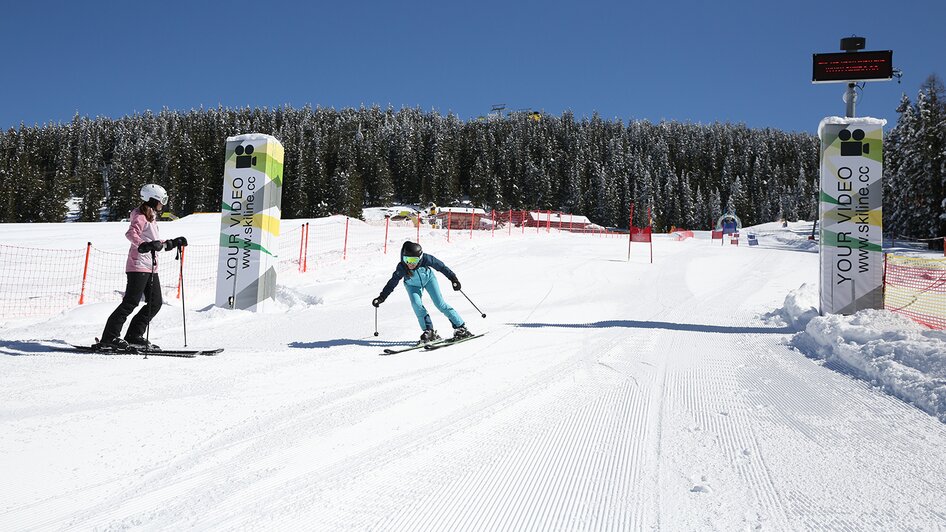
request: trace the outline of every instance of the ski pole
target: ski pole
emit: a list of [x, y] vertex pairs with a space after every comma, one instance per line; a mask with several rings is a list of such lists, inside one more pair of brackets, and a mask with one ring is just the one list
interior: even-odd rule
[[[154, 277], [156, 265], [156, 255], [155, 250], [151, 249], [152, 266], [149, 279], [150, 291], [150, 297], [146, 304], [146, 307], [152, 305], [154, 301]], [[150, 349], [147, 346], [150, 345], [150, 323], [154, 316], [152, 311], [146, 329], [146, 345], [144, 352], [144, 359], [147, 359], [147, 354]]]
[[180, 261], [179, 268], [180, 266], [180, 286], [181, 290], [182, 312], [184, 347], [187, 347], [186, 324], [186, 315], [185, 294], [183, 274], [184, 251], [183, 247], [178, 247], [176, 259]]
[[484, 318], [486, 317], [486, 314], [482, 312], [462, 290], [460, 290], [460, 293], [464, 295], [464, 296], [471, 304], [477, 311], [481, 313], [481, 317]]
[[378, 307], [375, 307], [375, 328], [374, 335], [375, 337], [379, 336], [378, 327]]

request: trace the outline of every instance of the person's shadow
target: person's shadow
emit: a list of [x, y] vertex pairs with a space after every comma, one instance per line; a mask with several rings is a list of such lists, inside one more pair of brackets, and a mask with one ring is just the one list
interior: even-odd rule
[[292, 342], [287, 345], [291, 348], [308, 349], [324, 349], [328, 348], [353, 345], [358, 346], [377, 347], [381, 348], [402, 347], [413, 345], [415, 342], [403, 341], [387, 341], [367, 339], [333, 339], [329, 340], [310, 342]]
[[662, 329], [695, 332], [741, 334], [789, 334], [797, 332], [790, 327], [751, 327], [729, 326], [649, 321], [627, 320], [606, 320], [590, 323], [514, 323], [508, 324], [515, 327], [528, 328], [544, 328], [548, 327], [561, 328], [627, 328], [650, 329]]
[[9, 341], [0, 340], [0, 355], [17, 356], [32, 355], [50, 353], [60, 351], [71, 351], [72, 349], [70, 345], [60, 341], [51, 340], [47, 341]]

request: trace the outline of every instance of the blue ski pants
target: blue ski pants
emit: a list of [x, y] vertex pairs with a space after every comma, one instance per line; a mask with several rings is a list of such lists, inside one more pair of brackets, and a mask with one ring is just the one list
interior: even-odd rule
[[429, 268], [418, 268], [412, 277], [404, 280], [404, 286], [408, 293], [411, 304], [420, 326], [424, 331], [434, 328], [429, 314], [422, 301], [423, 290], [427, 291], [435, 307], [447, 317], [454, 328], [462, 326], [465, 322], [459, 315], [444, 299], [434, 272]]

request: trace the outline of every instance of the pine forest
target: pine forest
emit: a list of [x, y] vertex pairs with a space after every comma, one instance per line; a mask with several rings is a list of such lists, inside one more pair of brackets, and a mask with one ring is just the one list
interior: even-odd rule
[[[736, 213], [745, 226], [782, 219], [813, 219], [817, 216], [819, 141], [813, 134], [749, 128], [743, 125], [608, 120], [597, 116], [578, 118], [568, 111], [559, 116], [535, 112], [495, 114], [464, 121], [454, 115], [409, 108], [286, 108], [220, 108], [138, 114], [117, 119], [76, 117], [69, 123], [19, 127], [0, 134], [0, 222], [59, 222], [66, 218], [68, 200], [78, 198], [79, 221], [123, 219], [139, 202], [138, 191], [144, 183], [159, 183], [170, 192], [169, 210], [177, 215], [220, 211], [225, 138], [246, 132], [274, 135], [286, 148], [281, 212], [285, 218], [321, 217], [336, 213], [359, 217], [363, 208], [399, 203], [453, 205], [465, 200], [484, 209], [548, 209], [584, 215], [599, 225], [627, 229], [630, 203], [635, 203], [635, 225], [644, 226], [649, 208], [655, 231], [673, 228], [707, 229], [724, 213]], [[904, 94], [896, 127], [888, 125], [885, 140], [884, 232], [894, 236], [922, 238], [946, 235], [946, 103], [942, 82], [931, 75], [913, 102]]]

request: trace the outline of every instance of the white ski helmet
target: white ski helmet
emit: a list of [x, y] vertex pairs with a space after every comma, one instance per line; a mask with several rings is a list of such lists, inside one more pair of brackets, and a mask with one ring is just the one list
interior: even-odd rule
[[144, 202], [148, 202], [149, 200], [153, 199], [165, 205], [168, 203], [168, 195], [165, 189], [159, 185], [155, 184], [146, 184], [141, 189], [140, 194], [141, 198]]

